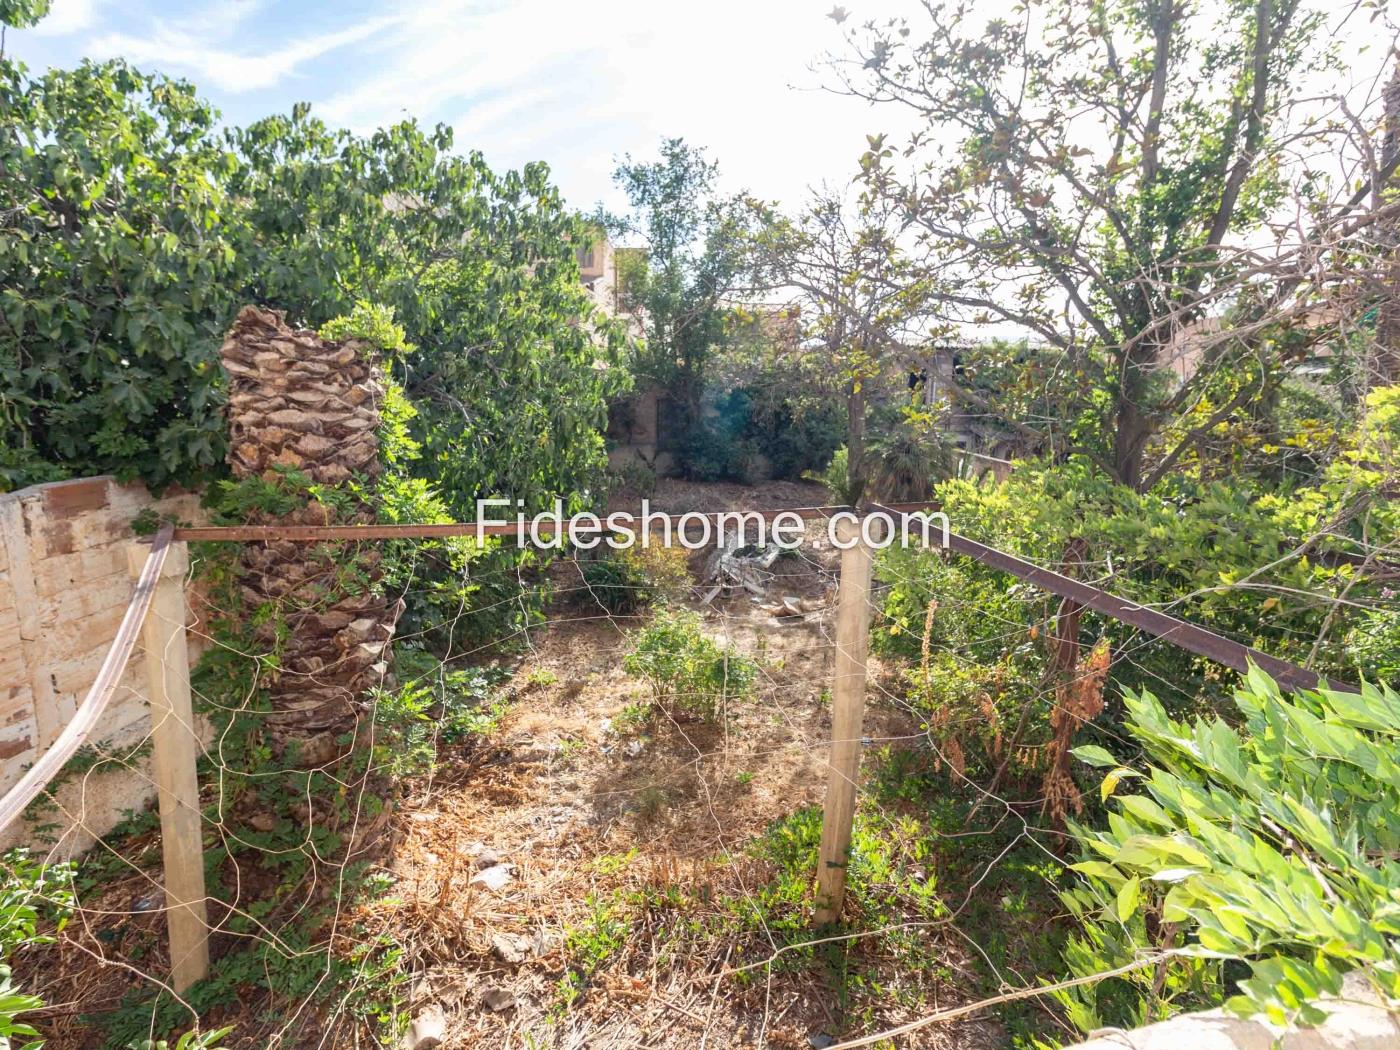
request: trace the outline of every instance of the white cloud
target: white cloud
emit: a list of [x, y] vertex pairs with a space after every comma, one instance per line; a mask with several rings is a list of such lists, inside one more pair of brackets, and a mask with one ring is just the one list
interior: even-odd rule
[[840, 33], [825, 16], [830, 0], [711, 0], [705, 4], [618, 0], [593, 5], [572, 0], [530, 0], [508, 4], [478, 0], [452, 0], [405, 10], [376, 40], [352, 87], [327, 95], [315, 107], [324, 118], [365, 131], [412, 114], [427, 122], [451, 119], [460, 149], [481, 148], [495, 166], [516, 166], [534, 158], [548, 160], [571, 202], [583, 207], [612, 194], [609, 175], [617, 154], [651, 155], [660, 136], [677, 135], [710, 148], [734, 187], [745, 186], [764, 196], [797, 199], [807, 185], [851, 178], [867, 131], [878, 130], [888, 116], [818, 89], [824, 77], [807, 68], [826, 49], [841, 46]]
[[94, 22], [96, 6], [95, 0], [53, 0], [49, 14], [31, 30], [38, 36], [58, 36], [70, 34], [86, 29]]
[[[194, 20], [171, 22], [157, 19], [149, 33], [140, 36], [123, 33], [109, 33], [91, 40], [87, 50], [98, 55], [118, 55], [138, 64], [158, 65], [162, 70], [187, 73], [201, 86], [210, 85], [231, 94], [274, 87], [293, 74], [301, 66], [332, 51], [367, 40], [396, 21], [391, 17], [373, 18], [331, 33], [306, 37], [277, 49], [236, 51], [210, 41], [211, 34], [226, 35], [254, 9], [252, 4], [240, 4], [232, 6], [227, 18], [211, 17], [208, 12]], [[260, 40], [256, 34], [238, 34], [241, 40]]]

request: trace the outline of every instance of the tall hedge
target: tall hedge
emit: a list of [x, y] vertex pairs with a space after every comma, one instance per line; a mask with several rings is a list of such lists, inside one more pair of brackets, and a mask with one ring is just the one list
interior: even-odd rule
[[620, 373], [608, 367], [620, 348], [621, 330], [600, 317], [578, 282], [573, 250], [583, 232], [539, 164], [500, 176], [477, 154], [454, 154], [450, 129], [426, 132], [410, 121], [365, 137], [328, 128], [303, 106], [244, 128], [220, 130], [217, 114], [188, 83], [140, 73], [118, 61], [32, 75], [18, 63], [0, 60], [0, 489], [74, 475], [109, 472], [160, 487], [199, 484], [222, 471], [226, 441], [217, 348], [237, 309], [246, 302], [283, 309], [294, 322], [316, 327], [367, 299], [392, 307], [418, 352], [404, 357], [400, 379], [417, 408], [418, 468], [463, 515], [477, 496], [510, 493], [536, 503], [582, 492], [601, 465], [605, 397]]

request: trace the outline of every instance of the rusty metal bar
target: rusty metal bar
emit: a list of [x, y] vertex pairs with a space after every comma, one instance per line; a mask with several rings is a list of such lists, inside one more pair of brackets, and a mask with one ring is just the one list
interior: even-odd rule
[[995, 569], [1006, 572], [1051, 593], [1068, 598], [1096, 611], [1160, 638], [1176, 646], [1242, 672], [1247, 671], [1251, 662], [1271, 675], [1281, 686], [1291, 689], [1315, 689], [1319, 687], [1354, 693], [1359, 691], [1356, 686], [1329, 680], [1315, 672], [1234, 641], [1203, 628], [1131, 601], [959, 535], [949, 533], [949, 548]]
[[[1153, 635], [1169, 643], [1244, 673], [1251, 662], [1270, 674], [1280, 685], [1292, 689], [1328, 688], [1356, 693], [1354, 685], [1332, 681], [1310, 670], [1252, 648], [1162, 612], [1141, 605], [951, 532], [948, 545], [952, 550]], [[432, 525], [286, 526], [177, 527], [172, 535], [175, 540], [248, 542], [269, 541], [310, 542], [440, 538], [478, 535], [493, 536], [520, 534], [523, 530], [516, 522], [483, 525], [473, 522]], [[559, 523], [583, 533], [610, 531], [608, 521], [634, 528], [643, 522], [678, 524], [682, 520], [717, 519], [722, 515], [757, 514], [770, 523], [778, 514], [793, 513], [805, 520], [825, 520], [839, 513], [857, 513], [850, 506], [826, 506], [753, 511], [691, 512], [687, 514], [651, 514], [646, 520], [639, 514], [602, 515], [599, 525], [572, 525], [580, 519], [579, 515]], [[942, 510], [938, 502], [874, 504], [871, 508], [896, 515]], [[554, 523], [541, 521], [540, 533], [554, 533]]]
[[[432, 539], [478, 535], [491, 536], [514, 535], [524, 531], [515, 521], [502, 524], [459, 523], [341, 526], [303, 526], [281, 525], [249, 526], [184, 526], [175, 528], [174, 539], [185, 541], [220, 541], [243, 542], [273, 541], [314, 542], [403, 539]], [[849, 506], [826, 506], [755, 511], [692, 512], [684, 514], [651, 514], [646, 520], [639, 514], [622, 512], [612, 515], [598, 515], [601, 524], [574, 526], [578, 533], [610, 532], [609, 520], [633, 528], [643, 523], [659, 524], [666, 520], [674, 527], [683, 519], [717, 519], [722, 516], [759, 514], [768, 523], [781, 514], [795, 514], [804, 520], [822, 520], [841, 512], [856, 513]], [[902, 514], [939, 510], [937, 503], [902, 503], [890, 505], [887, 509]], [[540, 533], [553, 533], [556, 529], [552, 522], [541, 521]], [[566, 530], [581, 519], [580, 514], [559, 523]], [[530, 518], [527, 514], [525, 529], [529, 528]]]

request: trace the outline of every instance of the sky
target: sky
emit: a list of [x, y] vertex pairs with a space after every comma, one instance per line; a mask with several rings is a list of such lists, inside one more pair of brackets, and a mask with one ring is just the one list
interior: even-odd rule
[[[850, 182], [868, 133], [879, 132], [888, 116], [821, 87], [831, 76], [813, 68], [825, 52], [841, 47], [841, 31], [827, 15], [833, 0], [574, 0], [425, 0], [405, 3], [351, 0], [278, 3], [266, 0], [54, 0], [52, 13], [34, 29], [8, 32], [6, 51], [36, 70], [120, 55], [138, 67], [191, 79], [231, 124], [242, 124], [307, 100], [326, 122], [364, 132], [411, 115], [426, 125], [451, 124], [458, 150], [480, 149], [496, 169], [546, 160], [568, 203], [581, 210], [622, 204], [610, 176], [620, 156], [651, 157], [661, 137], [680, 137], [707, 148], [720, 164], [725, 188], [792, 203], [810, 186]], [[880, 13], [856, 0], [844, 0], [855, 22]]]

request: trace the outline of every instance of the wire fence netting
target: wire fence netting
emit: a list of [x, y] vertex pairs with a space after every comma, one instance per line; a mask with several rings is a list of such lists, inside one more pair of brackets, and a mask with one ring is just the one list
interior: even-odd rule
[[[829, 930], [813, 927], [813, 883], [829, 767], [840, 554], [816, 520], [799, 547], [776, 555], [751, 547], [582, 552], [471, 567], [456, 610], [443, 616], [442, 544], [460, 541], [301, 544], [294, 553], [312, 565], [273, 607], [240, 599], [240, 545], [195, 544], [187, 590], [202, 654], [194, 677], [212, 971], [187, 991], [170, 986], [158, 818], [138, 808], [74, 865], [50, 867], [53, 941], [17, 954], [15, 980], [46, 1003], [31, 1020], [54, 1048], [136, 1045], [198, 1028], [187, 1044], [238, 1046], [444, 1045], [469, 1047], [831, 1046], [902, 1029], [898, 1046], [992, 1046], [1017, 1038], [1074, 1039], [1052, 996], [1028, 993], [1054, 980], [1070, 918], [1059, 897], [1075, 854], [1071, 823], [1099, 808], [1098, 777], [1071, 762], [1071, 749], [1088, 741], [1131, 749], [1113, 728], [1123, 692], [1144, 689], [1188, 703], [1228, 694], [1237, 676], [1157, 639], [989, 570], [968, 571], [947, 551], [885, 552], [876, 561], [858, 802], [841, 921]], [[352, 725], [297, 697], [335, 677], [336, 665], [297, 667], [284, 660], [298, 629], [356, 587], [383, 592], [381, 606], [401, 611], [391, 646], [355, 620], [335, 627], [344, 649], [376, 644], [372, 687], [351, 702]], [[149, 779], [149, 740], [89, 746], [64, 774], [90, 797], [116, 766]], [[58, 861], [86, 813], [47, 794], [27, 814], [42, 837], [30, 856]], [[1112, 590], [1113, 566], [1069, 555], [1051, 567]]]

